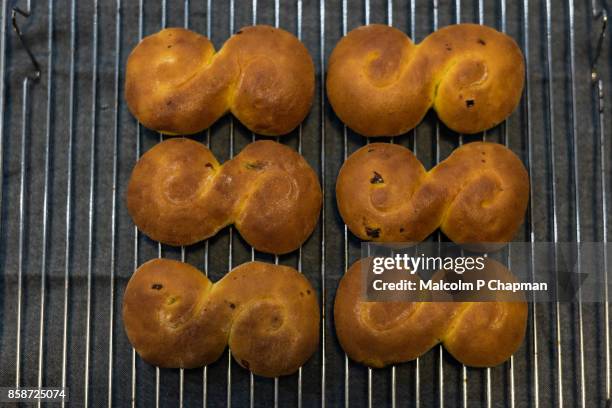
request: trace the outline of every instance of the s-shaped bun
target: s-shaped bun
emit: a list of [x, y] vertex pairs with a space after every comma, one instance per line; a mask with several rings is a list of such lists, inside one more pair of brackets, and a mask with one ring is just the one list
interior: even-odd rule
[[233, 356], [240, 365], [258, 375], [273, 377], [291, 374], [304, 364], [316, 350], [319, 340], [319, 310], [317, 297], [314, 290], [306, 278], [293, 268], [259, 262], [249, 262], [235, 268], [219, 281], [214, 284], [199, 270], [185, 263], [166, 259], [154, 259], [140, 266], [128, 283], [123, 300], [123, 321], [129, 340], [139, 355], [148, 363], [167, 368], [194, 368], [209, 364], [217, 360], [229, 344]]
[[439, 228], [454, 242], [472, 250], [492, 251], [502, 247], [513, 238], [523, 221], [529, 198], [529, 179], [527, 171], [521, 161], [511, 150], [500, 144], [485, 142], [471, 142], [458, 148], [432, 169], [427, 172], [410, 150], [398, 144], [382, 143], [371, 143], [354, 152], [345, 162], [340, 170], [336, 186], [336, 196], [340, 213], [351, 232], [363, 240], [386, 242], [407, 242], [418, 243]]
[[301, 123], [310, 110], [314, 93], [314, 68], [312, 60], [305, 46], [294, 36], [286, 31], [264, 25], [243, 28], [231, 37], [217, 53], [209, 39], [197, 33], [181, 28], [169, 28], [144, 38], [134, 49], [128, 58], [126, 75], [125, 94], [130, 111], [145, 127], [167, 134], [193, 134], [208, 128], [230, 110], [247, 128], [256, 133], [272, 136], [287, 134]]
[[301, 155], [287, 146], [273, 141], [261, 140], [249, 144], [234, 158], [220, 165], [210, 150], [202, 144], [186, 138], [170, 138], [158, 144], [145, 153], [136, 164], [129, 181], [127, 195], [127, 208], [134, 222], [141, 231], [154, 240], [171, 245], [190, 245], [212, 236], [227, 225], [233, 224], [248, 243], [260, 251], [277, 254], [287, 253], [297, 249], [310, 235], [316, 226], [322, 202], [322, 194], [317, 175]]
[[330, 56], [327, 78], [327, 94], [334, 111], [345, 124], [363, 136], [392, 136], [404, 133], [417, 126], [431, 107], [435, 109], [441, 121], [454, 131], [461, 133], [476, 133], [497, 125], [509, 116], [516, 107], [522, 94], [524, 79], [524, 65], [521, 50], [511, 37], [486, 26], [471, 24], [459, 24], [442, 28], [428, 36], [417, 46], [401, 31], [385, 25], [370, 25], [357, 28], [341, 39]]
[[[365, 280], [361, 272], [367, 268], [368, 258], [355, 262], [341, 279], [336, 295], [334, 307], [334, 317], [336, 333], [342, 347], [350, 358], [372, 367], [379, 367], [416, 359], [440, 342], [460, 363], [475, 367], [491, 367], [504, 363], [523, 343], [526, 328], [528, 308], [522, 292], [491, 292], [486, 295], [495, 297], [493, 301], [471, 302], [443, 302], [425, 301], [418, 302], [398, 301], [370, 302], [363, 300], [362, 284]], [[488, 280], [497, 279], [505, 283], [516, 282], [516, 277], [500, 263], [490, 258], [485, 258], [483, 271], [479, 273]], [[432, 279], [437, 279], [441, 276], [439, 271]], [[451, 274], [458, 276], [454, 271], [447, 271]]]

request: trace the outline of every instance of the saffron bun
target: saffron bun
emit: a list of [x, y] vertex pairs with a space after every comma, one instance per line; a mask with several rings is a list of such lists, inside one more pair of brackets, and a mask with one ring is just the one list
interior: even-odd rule
[[154, 259], [139, 267], [128, 282], [123, 301], [123, 323], [129, 340], [143, 360], [156, 366], [168, 368], [192, 368], [204, 366], [217, 360], [228, 345], [238, 364], [258, 375], [269, 377], [275, 377], [292, 374], [310, 358], [318, 346], [320, 317], [317, 297], [314, 290], [304, 275], [290, 267], [259, 262], [249, 262], [236, 267], [214, 284], [199, 270], [185, 263], [166, 259]]
[[209, 39], [195, 32], [182, 28], [169, 28], [144, 38], [132, 51], [128, 58], [125, 85], [125, 95], [130, 112], [146, 127], [170, 135], [196, 133], [208, 128], [221, 117], [230, 112], [251, 131], [264, 135], [277, 136], [287, 134], [301, 123], [309, 112], [314, 94], [314, 65], [306, 48], [295, 36], [284, 30], [264, 25], [244, 27], [231, 37], [217, 53]]
[[329, 59], [326, 88], [329, 101], [339, 119], [355, 131], [365, 136], [393, 136], [405, 133], [417, 126], [430, 108], [435, 109], [440, 120], [451, 129], [460, 133], [477, 133], [501, 123], [516, 109], [523, 91], [525, 71], [523, 53], [511, 37], [487, 26], [472, 24], [451, 25], [438, 30], [428, 36], [419, 44], [414, 44], [401, 30], [385, 25], [373, 24], [354, 29], [339, 41]]
[[385, 242], [410, 242], [417, 243], [423, 240], [438, 228], [451, 240], [471, 250], [493, 251], [502, 247], [513, 238], [524, 219], [529, 197], [529, 176], [521, 160], [509, 149], [502, 145], [488, 142], [475, 142], [462, 145], [432, 169], [427, 172], [410, 150], [398, 144], [380, 143], [371, 143], [355, 151], [345, 162], [341, 168], [336, 182], [336, 197], [340, 215], [352, 233], [362, 240]]
[[236, 156], [222, 165], [217, 160], [209, 149], [200, 143], [186, 138], [169, 138], [150, 149], [140, 158], [133, 170], [129, 181], [126, 198], [128, 211], [139, 230], [154, 240], [173, 246], [189, 245], [211, 237], [224, 227], [233, 224], [245, 240], [258, 251], [276, 254], [283, 254], [296, 250], [310, 236], [318, 221], [322, 200], [322, 194], [317, 175], [301, 155], [286, 145], [268, 140], [261, 140], [249, 144]]
[[[421, 356], [440, 342], [454, 358], [465, 365], [475, 367], [493, 367], [506, 361], [523, 343], [527, 323], [528, 307], [522, 292], [508, 296], [502, 292], [498, 295], [489, 293], [487, 299], [492, 295], [499, 298], [480, 302], [435, 302], [423, 297], [423, 301], [414, 302], [402, 301], [365, 301], [363, 294], [363, 272], [372, 258], [366, 258], [354, 263], [340, 280], [334, 303], [334, 320], [336, 333], [341, 346], [350, 358], [371, 367], [379, 367], [413, 360]], [[516, 277], [500, 263], [487, 257], [484, 262], [485, 275], [490, 279], [496, 278], [504, 282], [516, 282]], [[440, 278], [434, 274], [434, 279]]]

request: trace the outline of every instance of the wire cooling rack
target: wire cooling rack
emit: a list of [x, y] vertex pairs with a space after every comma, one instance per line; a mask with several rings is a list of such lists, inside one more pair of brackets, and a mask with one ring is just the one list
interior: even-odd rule
[[[0, 42], [0, 158], [1, 173], [0, 263], [3, 273], [0, 282], [0, 386], [68, 386], [72, 406], [423, 406], [605, 406], [610, 397], [610, 318], [607, 304], [531, 304], [525, 345], [505, 364], [492, 369], [469, 369], [455, 362], [440, 345], [414, 362], [372, 371], [347, 359], [334, 336], [332, 307], [336, 286], [345, 269], [359, 257], [359, 242], [348, 232], [337, 213], [334, 194], [335, 177], [345, 157], [368, 141], [345, 128], [335, 117], [325, 98], [324, 77], [327, 58], [341, 35], [362, 24], [381, 23], [396, 26], [418, 41], [437, 28], [460, 21], [490, 25], [513, 36], [526, 54], [527, 82], [520, 108], [503, 124], [479, 136], [460, 136], [446, 129], [431, 112], [416, 130], [387, 141], [410, 147], [429, 169], [460, 144], [483, 139], [506, 144], [521, 157], [531, 173], [531, 201], [525, 225], [516, 239], [529, 242], [608, 241], [611, 153], [609, 104], [612, 74], [609, 34], [602, 38], [603, 5], [596, 1], [391, 1], [143, 1], [83, 1], [11, 2], [2, 0]], [[254, 251], [229, 227], [207, 242], [185, 248], [164, 247], [137, 233], [123, 204], [128, 177], [137, 157], [160, 140], [160, 135], [140, 127], [129, 113], [122, 95], [126, 57], [140, 38], [167, 26], [185, 26], [207, 35], [218, 47], [241, 26], [268, 23], [295, 33], [308, 46], [316, 66], [317, 88], [313, 110], [300, 128], [279, 140], [301, 151], [320, 176], [326, 200], [318, 228], [299, 252], [275, 258]], [[305, 273], [320, 295], [323, 320], [320, 349], [297, 374], [278, 379], [256, 378], [233, 362], [229, 353], [210, 366], [199, 370], [160, 370], [143, 363], [133, 351], [123, 331], [120, 314], [123, 291], [132, 271], [144, 261], [159, 256], [186, 260], [217, 280], [235, 265], [255, 258], [290, 265]], [[229, 116], [194, 138], [209, 145], [220, 161], [225, 161], [257, 137]], [[11, 17], [22, 32], [22, 44]], [[507, 250], [500, 256], [511, 264]], [[11, 14], [16, 5], [23, 13]], [[436, 233], [430, 240], [445, 239]]]

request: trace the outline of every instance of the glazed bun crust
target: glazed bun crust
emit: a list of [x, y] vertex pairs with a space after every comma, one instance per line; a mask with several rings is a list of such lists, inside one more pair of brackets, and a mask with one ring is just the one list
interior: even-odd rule
[[[337, 291], [334, 306], [334, 319], [336, 332], [341, 346], [351, 359], [372, 367], [379, 367], [413, 360], [422, 355], [440, 342], [460, 362], [471, 367], [493, 367], [506, 361], [522, 344], [526, 328], [528, 308], [522, 294], [518, 295], [521, 301], [461, 302], [401, 302], [368, 302], [363, 300], [362, 278], [362, 263], [369, 262], [367, 258], [353, 264], [342, 278]], [[489, 258], [484, 258], [488, 277], [495, 277], [506, 282], [513, 282], [517, 280], [504, 266]]]
[[512, 151], [500, 144], [485, 142], [472, 142], [464, 145], [453, 151], [449, 157], [427, 172], [410, 150], [397, 144], [381, 143], [371, 143], [354, 152], [345, 162], [340, 170], [336, 186], [336, 196], [340, 215], [352, 233], [361, 239], [384, 242], [407, 242], [418, 243], [439, 228], [453, 241], [470, 249], [488, 251], [500, 248], [512, 239], [523, 221], [529, 197], [529, 181], [528, 174], [521, 161]]
[[128, 282], [123, 301], [123, 322], [129, 340], [143, 360], [156, 366], [170, 368], [194, 368], [212, 363], [220, 357], [228, 344], [237, 363], [258, 375], [272, 377], [292, 374], [309, 359], [319, 345], [319, 314], [318, 301], [313, 288], [304, 276], [292, 268], [258, 262], [251, 262], [238, 266], [216, 283], [212, 284], [203, 273], [188, 264], [166, 259], [154, 259], [142, 265]]
[[146, 127], [167, 134], [193, 134], [208, 128], [229, 110], [248, 128], [255, 133], [274, 136], [287, 134], [301, 123], [310, 109], [314, 93], [314, 67], [307, 49], [295, 36], [283, 30], [263, 25], [243, 28], [231, 37], [217, 54], [210, 40], [195, 32], [181, 28], [169, 28], [144, 38], [134, 49], [128, 58], [126, 75], [125, 94], [130, 111]]
[[144, 154], [135, 166], [128, 185], [127, 196], [128, 211], [138, 228], [152, 239], [170, 245], [190, 245], [212, 236], [227, 225], [234, 224], [248, 243], [260, 251], [277, 254], [282, 254], [295, 250], [310, 236], [318, 221], [322, 200], [322, 194], [316, 173], [298, 153], [285, 145], [271, 141], [257, 141], [248, 145], [235, 157], [221, 166], [210, 150], [200, 143], [186, 138], [172, 138], [159, 143]]
[[417, 126], [431, 106], [435, 109], [441, 121], [454, 131], [461, 133], [476, 133], [499, 124], [513, 112], [521, 97], [524, 81], [523, 53], [511, 37], [486, 26], [471, 24], [462, 24], [447, 26], [427, 36], [420, 44], [416, 45], [402, 32], [389, 26], [376, 24], [357, 28], [341, 39], [330, 56], [326, 86], [328, 98], [337, 116], [348, 126], [364, 136], [392, 136], [402, 134]]

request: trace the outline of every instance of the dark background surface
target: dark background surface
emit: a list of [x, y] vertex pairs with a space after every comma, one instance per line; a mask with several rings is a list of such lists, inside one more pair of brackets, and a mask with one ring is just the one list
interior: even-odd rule
[[[159, 1], [100, 2], [96, 9], [91, 1], [34, 2], [30, 19], [18, 18], [24, 35], [42, 68], [40, 81], [23, 83], [33, 68], [10, 26], [10, 2], [3, 1], [2, 22], [5, 33], [2, 133], [2, 189], [0, 239], [0, 386], [36, 386], [40, 374], [43, 386], [59, 386], [62, 380], [64, 328], [66, 332], [66, 379], [72, 406], [105, 406], [110, 394], [114, 406], [129, 406], [134, 385], [137, 406], [150, 407], [156, 403], [156, 370], [136, 357], [133, 377], [132, 350], [123, 331], [120, 313], [123, 290], [135, 266], [158, 255], [158, 244], [136, 233], [124, 204], [125, 188], [137, 155], [159, 141], [159, 134], [138, 127], [122, 98], [125, 60], [139, 39], [139, 12], [144, 36], [156, 32], [163, 26], [182, 26], [187, 13], [190, 27], [206, 35], [208, 16], [213, 40], [218, 50], [231, 33], [229, 2], [214, 2], [209, 16], [206, 1], [168, 2], [164, 9]], [[506, 131], [510, 147], [521, 156], [532, 174], [532, 211], [516, 240], [575, 241], [579, 229], [582, 241], [603, 241], [603, 227], [599, 116], [589, 70], [600, 25], [591, 17], [591, 0], [576, 0], [573, 21], [568, 2], [551, 1], [552, 32], [547, 42], [545, 3], [507, 1], [505, 17], [507, 30], [528, 53], [528, 96], [506, 123], [486, 133], [487, 140], [503, 142]], [[415, 362], [398, 365], [395, 371], [397, 404], [413, 406], [461, 405], [464, 398], [470, 406], [510, 406], [557, 405], [560, 382], [565, 406], [579, 406], [583, 395], [588, 406], [606, 405], [604, 304], [584, 304], [581, 322], [577, 303], [558, 306], [562, 368], [558, 371], [555, 304], [532, 305], [526, 340], [511, 362], [490, 370], [491, 393], [487, 394], [487, 370], [467, 369], [467, 383], [462, 381], [462, 367], [438, 346]], [[343, 4], [338, 1], [317, 2], [302, 1], [302, 35], [317, 67], [317, 91], [312, 112], [303, 124], [302, 145], [305, 157], [323, 178], [325, 191], [325, 224], [320, 224], [302, 251], [302, 269], [324, 301], [324, 345], [302, 369], [302, 406], [320, 406], [323, 380], [327, 406], [342, 406], [347, 395], [351, 406], [368, 405], [368, 369], [346, 360], [333, 332], [332, 305], [337, 284], [346, 266], [359, 258], [359, 243], [349, 232], [345, 242], [344, 227], [335, 207], [334, 180], [344, 158], [343, 128], [321, 94], [321, 68], [343, 32]], [[412, 3], [392, 1], [392, 23], [420, 41], [433, 30], [435, 13], [440, 27], [456, 22], [458, 10], [462, 22], [479, 22], [478, 1], [441, 2], [436, 10], [431, 2], [417, 0], [412, 14]], [[458, 136], [441, 125], [436, 140], [436, 117], [431, 111], [417, 130], [394, 140], [413, 149], [428, 169], [436, 163], [437, 147], [442, 160], [458, 145]], [[213, 281], [221, 278], [229, 267], [251, 260], [251, 249], [235, 232], [231, 255], [227, 228], [209, 241], [208, 272]], [[387, 1], [348, 1], [345, 7], [347, 30], [364, 24], [369, 6], [369, 22], [388, 23]], [[228, 354], [207, 369], [207, 401], [210, 406], [226, 405]], [[392, 370], [372, 370], [372, 406], [392, 405]], [[230, 156], [230, 116], [224, 117], [210, 129], [210, 147], [221, 162]], [[160, 370], [159, 405], [179, 406], [179, 370]], [[231, 399], [235, 407], [249, 404], [249, 373], [231, 361]], [[184, 406], [201, 406], [203, 399], [203, 370], [187, 370], [184, 374]], [[279, 379], [278, 400], [280, 406], [298, 405], [298, 374]], [[254, 378], [255, 406], [271, 406], [274, 401], [274, 380]], [[296, 1], [282, 1], [279, 8], [280, 26], [296, 34], [298, 25]], [[609, 35], [600, 64], [607, 106], [611, 106], [612, 73]], [[487, 1], [484, 5], [484, 23], [502, 29], [503, 1]], [[254, 21], [252, 2], [235, 2], [234, 31]], [[610, 203], [610, 110], [605, 116], [605, 183]], [[202, 269], [207, 268], [204, 243], [186, 248], [186, 261]], [[274, 24], [274, 2], [257, 1], [256, 23]], [[251, 133], [234, 120], [234, 153], [251, 141]], [[348, 130], [346, 147], [349, 154], [367, 141]], [[570, 38], [575, 34], [575, 94], [572, 90]], [[163, 246], [162, 256], [180, 260], [180, 249]], [[280, 257], [282, 264], [297, 266], [297, 253]], [[281, 140], [297, 149], [298, 131]], [[552, 78], [548, 75], [547, 44], [552, 49]], [[20, 309], [20, 347], [17, 351], [18, 305]], [[599, 268], [602, 260], [587, 260], [587, 267]], [[580, 351], [580, 322], [583, 328], [583, 360]], [[464, 137], [462, 141], [482, 140], [482, 135]], [[71, 44], [71, 20], [74, 24], [74, 48]], [[273, 261], [269, 256], [257, 253], [256, 258]], [[206, 142], [207, 132], [194, 137]], [[580, 199], [576, 218], [575, 193]]]

